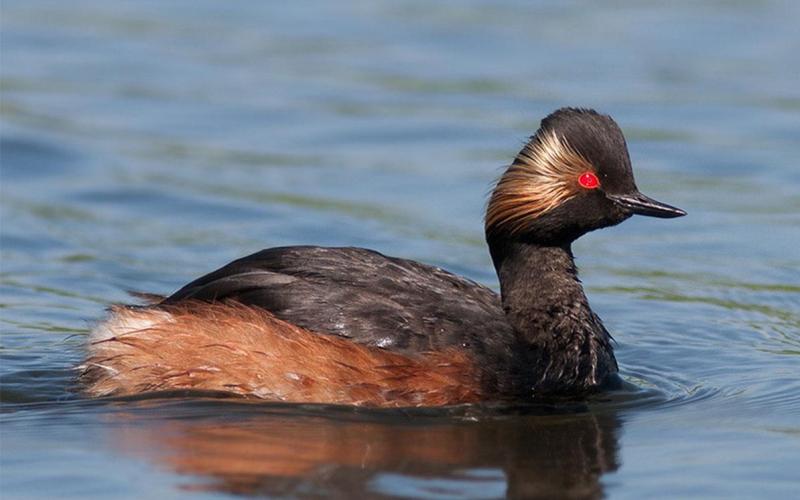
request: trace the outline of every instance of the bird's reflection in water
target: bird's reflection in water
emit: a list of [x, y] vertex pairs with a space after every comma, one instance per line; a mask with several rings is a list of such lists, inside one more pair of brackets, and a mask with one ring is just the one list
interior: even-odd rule
[[594, 498], [604, 496], [600, 476], [617, 468], [617, 435], [620, 424], [615, 414], [590, 412], [555, 415], [450, 416], [406, 415], [395, 413], [339, 413], [335, 410], [293, 411], [291, 407], [265, 409], [264, 405], [231, 405], [235, 412], [226, 411], [227, 404], [218, 404], [173, 416], [160, 410], [158, 419], [131, 418], [131, 425], [116, 426], [114, 446], [147, 458], [175, 472], [202, 478], [184, 487], [248, 495], [283, 496], [328, 496], [350, 498], [375, 498], [395, 496], [446, 496], [536, 498]]

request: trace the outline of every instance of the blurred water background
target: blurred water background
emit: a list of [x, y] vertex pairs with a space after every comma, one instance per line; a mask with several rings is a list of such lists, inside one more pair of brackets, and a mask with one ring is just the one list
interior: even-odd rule
[[[211, 2], [5, 0], [0, 11], [1, 169], [0, 354], [0, 494], [4, 498], [171, 498], [246, 495], [363, 498], [594, 498], [789, 498], [800, 489], [800, 2], [773, 0], [642, 2], [541, 1]], [[482, 210], [492, 181], [548, 112], [565, 104], [594, 107], [615, 117], [626, 133], [641, 191], [687, 210], [690, 216], [672, 221], [638, 218], [581, 239], [574, 249], [591, 302], [615, 337], [622, 374], [636, 387], [589, 402], [524, 412], [480, 408], [414, 412], [381, 412], [184, 397], [87, 402], [73, 391], [73, 367], [81, 360], [87, 331], [111, 302], [128, 301], [127, 290], [165, 293], [237, 257], [271, 246], [294, 244], [355, 245], [432, 263], [494, 287], [496, 282], [482, 235]]]

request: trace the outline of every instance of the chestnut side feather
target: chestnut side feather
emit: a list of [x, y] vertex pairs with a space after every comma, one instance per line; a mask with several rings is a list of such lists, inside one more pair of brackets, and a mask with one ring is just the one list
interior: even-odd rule
[[146, 392], [189, 389], [226, 392], [274, 401], [364, 405], [381, 407], [434, 406], [477, 402], [482, 398], [477, 367], [463, 351], [452, 349], [410, 357], [359, 344], [343, 338], [315, 333], [280, 320], [265, 310], [233, 302], [213, 303], [186, 301], [179, 305], [135, 308], [122, 306], [112, 306], [110, 319], [97, 327], [102, 333], [89, 346], [89, 357], [81, 367], [81, 378], [87, 394], [94, 397], [132, 395]]

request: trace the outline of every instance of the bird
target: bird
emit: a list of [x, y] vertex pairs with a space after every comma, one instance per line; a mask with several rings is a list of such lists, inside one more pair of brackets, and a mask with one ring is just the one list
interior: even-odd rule
[[572, 250], [573, 242], [590, 231], [619, 224], [635, 214], [663, 218], [681, 217], [687, 212], [645, 196], [637, 188], [623, 131], [611, 117], [586, 108], [566, 107], [550, 113], [493, 186], [486, 208], [484, 227], [489, 253], [499, 281], [499, 292], [435, 266], [354, 247], [291, 246], [266, 249], [234, 261], [185, 285], [169, 296], [146, 295], [147, 304], [110, 306], [108, 315], [93, 327], [88, 337], [86, 358], [78, 368], [82, 390], [90, 397], [112, 397], [178, 391], [202, 391], [275, 402], [327, 404], [390, 408], [547, 401], [556, 398], [581, 398], [619, 386], [621, 380], [610, 333], [590, 306], [579, 278]]

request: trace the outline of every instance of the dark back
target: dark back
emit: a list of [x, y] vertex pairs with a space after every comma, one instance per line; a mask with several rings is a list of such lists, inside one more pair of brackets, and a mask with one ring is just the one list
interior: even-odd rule
[[499, 296], [488, 288], [438, 268], [409, 260], [389, 257], [374, 251], [358, 248], [331, 248], [308, 246], [294, 246], [267, 249], [235, 261], [190, 283], [166, 299], [163, 304], [172, 304], [185, 300], [217, 301], [232, 300], [264, 308], [284, 320], [312, 331], [350, 338], [360, 343], [403, 353], [414, 353], [441, 349], [450, 346], [460, 346], [477, 354], [511, 348], [514, 335], [501, 308]]

